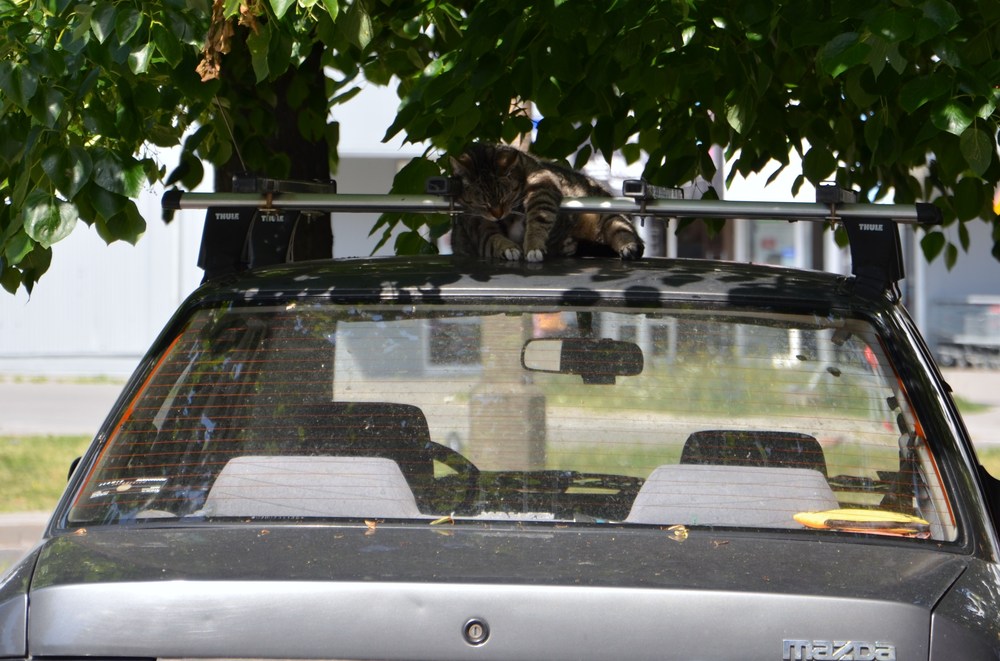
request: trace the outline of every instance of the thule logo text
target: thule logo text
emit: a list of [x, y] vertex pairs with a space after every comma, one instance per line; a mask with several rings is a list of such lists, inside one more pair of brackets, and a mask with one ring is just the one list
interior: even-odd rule
[[847, 641], [799, 640], [783, 640], [783, 661], [896, 661], [896, 656], [895, 644], [881, 642]]
[[237, 212], [218, 212], [214, 214], [215, 219], [220, 220], [239, 220], [241, 215]]
[[861, 231], [882, 231], [884, 226], [882, 224], [872, 223], [860, 223], [859, 226]]

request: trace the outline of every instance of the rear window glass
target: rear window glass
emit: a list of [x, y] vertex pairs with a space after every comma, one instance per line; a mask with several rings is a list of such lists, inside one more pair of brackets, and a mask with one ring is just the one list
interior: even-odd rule
[[158, 362], [92, 466], [68, 516], [71, 523], [81, 525], [152, 520], [348, 520], [456, 523], [485, 521], [825, 530], [951, 540], [958, 534], [935, 459], [872, 329], [863, 321], [845, 318], [690, 310], [501, 307], [497, 306], [301, 305], [282, 307], [228, 307], [198, 312]]

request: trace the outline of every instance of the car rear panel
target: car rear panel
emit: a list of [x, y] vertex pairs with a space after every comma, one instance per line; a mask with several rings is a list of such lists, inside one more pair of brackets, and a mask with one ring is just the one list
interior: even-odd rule
[[[190, 523], [181, 516], [156, 523], [92, 526], [100, 517], [70, 523], [68, 496], [55, 518], [63, 527], [39, 552], [29, 591], [0, 590], [0, 614], [18, 630], [0, 630], [0, 655], [21, 656], [26, 604], [27, 656], [74, 658], [560, 659], [965, 659], [995, 658], [998, 578], [980, 522], [956, 506], [962, 528], [936, 540], [802, 530], [773, 530], [499, 520], [454, 522], [437, 511], [409, 522], [316, 519], [308, 524], [242, 517]], [[824, 319], [831, 310], [886, 319], [889, 301], [852, 298], [843, 278], [777, 268], [725, 267], [709, 262], [553, 264], [492, 266], [441, 259], [375, 264], [373, 260], [291, 266], [219, 280], [193, 297], [151, 352], [130, 390], [134, 395], [190, 310], [238, 301], [265, 306], [293, 301], [362, 302], [542, 301], [545, 305], [654, 307], [653, 302], [691, 301], [716, 307], [804, 312]], [[931, 438], [948, 438], [955, 430], [931, 424]], [[960, 458], [944, 454], [943, 475]], [[958, 495], [971, 488], [961, 480], [950, 480]]]
[[[932, 606], [964, 570], [961, 556], [855, 542], [818, 544], [809, 534], [752, 538], [746, 533], [694, 530], [685, 538], [662, 529], [509, 527], [458, 526], [445, 529], [362, 525], [111, 532], [102, 530], [53, 540], [41, 554], [30, 597], [29, 652], [36, 656], [280, 657], [421, 659], [506, 658], [805, 659], [826, 649], [856, 650], [856, 658], [878, 658], [927, 659]], [[486, 632], [483, 640], [470, 638], [469, 629]]]

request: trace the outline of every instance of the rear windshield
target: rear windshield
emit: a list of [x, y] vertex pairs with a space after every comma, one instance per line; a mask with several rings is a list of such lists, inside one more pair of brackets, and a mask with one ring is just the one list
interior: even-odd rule
[[301, 304], [278, 307], [228, 307], [198, 312], [158, 362], [90, 469], [68, 516], [75, 526], [144, 521], [347, 520], [439, 524], [509, 521], [559, 525], [615, 525], [819, 530], [953, 540], [957, 530], [933, 455], [872, 327], [857, 319], [701, 310], [559, 308]]

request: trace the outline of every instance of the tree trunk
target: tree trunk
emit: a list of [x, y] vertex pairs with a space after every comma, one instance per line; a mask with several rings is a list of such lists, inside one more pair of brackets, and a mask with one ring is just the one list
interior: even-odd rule
[[[220, 94], [229, 102], [224, 110], [226, 124], [232, 128], [233, 155], [225, 165], [215, 168], [215, 191], [230, 192], [234, 175], [250, 174], [254, 176], [314, 182], [330, 181], [330, 146], [324, 138], [315, 140], [304, 137], [299, 129], [299, 112], [308, 111], [318, 117], [328, 116], [325, 77], [321, 61], [322, 47], [317, 47], [298, 69], [290, 69], [273, 83], [274, 96], [267, 123], [246, 118], [240, 109], [264, 104], [258, 97], [258, 88], [245, 38], [236, 37], [232, 42], [233, 49], [224, 60], [221, 79], [223, 84]], [[298, 218], [291, 252], [297, 260], [331, 258], [333, 254], [332, 226], [328, 213], [316, 216], [302, 216]], [[309, 94], [297, 109], [290, 106], [289, 89], [295, 79], [306, 77]], [[283, 153], [289, 160], [274, 157]], [[295, 222], [295, 217], [289, 217], [286, 222]]]

